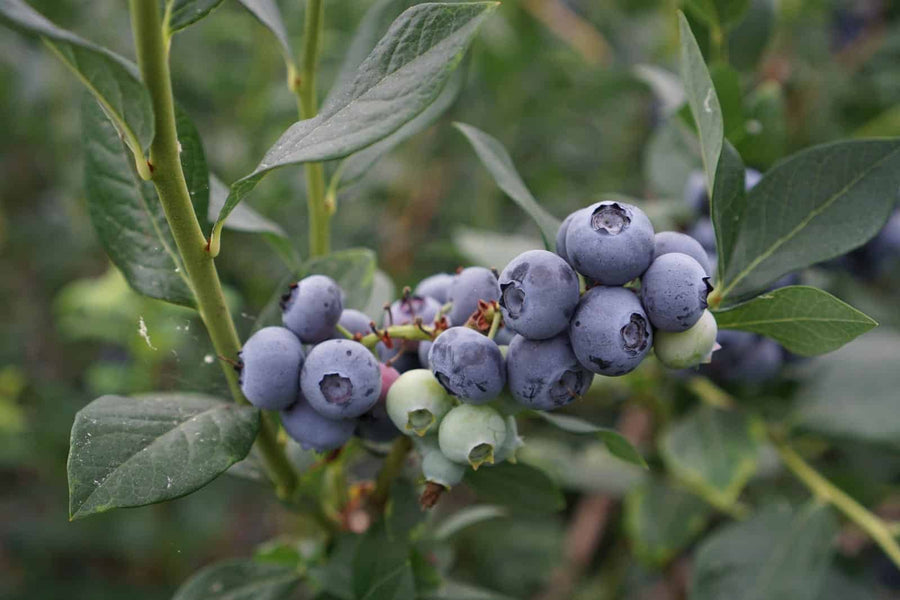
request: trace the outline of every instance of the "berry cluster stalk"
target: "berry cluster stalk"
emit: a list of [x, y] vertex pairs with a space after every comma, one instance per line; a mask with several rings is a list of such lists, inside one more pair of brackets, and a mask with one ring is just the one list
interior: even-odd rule
[[[197, 302], [197, 307], [217, 354], [226, 357], [235, 357], [240, 349], [240, 342], [231, 316], [228, 310], [214, 261], [206, 248], [207, 243], [193, 209], [180, 161], [168, 57], [168, 46], [165, 41], [157, 0], [129, 0], [136, 52], [141, 75], [151, 97], [155, 123], [155, 135], [150, 148], [149, 166], [151, 177], [171, 230]], [[296, 475], [277, 441], [276, 430], [266, 416], [262, 420], [256, 445], [263, 457], [268, 472], [280, 495], [288, 497], [296, 487]], [[236, 402], [246, 404], [234, 371], [228, 364], [221, 362], [231, 392]]]

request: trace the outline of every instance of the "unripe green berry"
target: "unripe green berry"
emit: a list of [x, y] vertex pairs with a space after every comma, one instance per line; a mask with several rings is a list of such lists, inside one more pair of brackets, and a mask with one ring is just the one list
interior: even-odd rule
[[417, 441], [416, 446], [422, 457], [422, 469], [426, 482], [438, 484], [449, 489], [461, 482], [466, 471], [465, 467], [450, 460], [442, 453], [436, 441], [432, 436]]
[[451, 397], [430, 371], [425, 369], [415, 369], [403, 373], [393, 384], [387, 394], [386, 407], [388, 415], [398, 429], [405, 434], [422, 436], [435, 429], [443, 417], [452, 408], [454, 403]]
[[494, 454], [494, 464], [498, 464], [502, 462], [507, 461], [514, 463], [516, 462], [516, 453], [524, 444], [523, 439], [518, 435], [517, 424], [516, 420], [514, 416], [505, 416], [506, 430], [506, 438], [502, 444], [497, 448]]
[[439, 428], [438, 439], [441, 451], [451, 461], [461, 464], [469, 464], [475, 469], [484, 464], [493, 464], [495, 460], [495, 451], [502, 447], [507, 437], [507, 426], [502, 416], [490, 406], [463, 404], [452, 409], [443, 419]]
[[716, 320], [709, 310], [704, 310], [699, 320], [690, 328], [682, 332], [668, 332], [659, 330], [655, 332], [654, 345], [654, 351], [659, 361], [665, 366], [677, 369], [691, 367], [710, 362], [712, 353], [716, 347], [717, 327]]

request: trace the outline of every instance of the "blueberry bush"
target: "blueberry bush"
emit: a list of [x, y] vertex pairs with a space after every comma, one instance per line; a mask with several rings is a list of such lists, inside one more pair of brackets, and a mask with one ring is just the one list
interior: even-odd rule
[[[321, 600], [472, 600], [596, 598], [784, 599], [887, 598], [899, 588], [898, 499], [900, 411], [896, 405], [897, 268], [900, 257], [900, 136], [897, 105], [853, 131], [797, 131], [790, 101], [800, 102], [772, 49], [777, 6], [768, 0], [690, 0], [643, 8], [670, 36], [666, 54], [616, 74], [611, 98], [569, 98], [586, 124], [600, 111], [627, 116], [636, 88], [648, 99], [650, 127], [622, 151], [620, 181], [592, 181], [592, 157], [570, 156], [552, 141], [555, 112], [529, 113], [527, 95], [543, 92], [510, 85], [481, 95], [481, 102], [504, 104], [510, 94], [527, 97], [516, 109], [528, 125], [528, 168], [520, 169], [492, 131], [505, 128], [460, 100], [470, 80], [505, 79], [494, 55], [478, 50], [488, 36], [496, 54], [517, 44], [509, 10], [492, 1], [452, 2], [376, 0], [331, 53], [321, 51], [332, 2], [305, 0], [285, 13], [273, 0], [130, 0], [113, 18], [130, 32], [135, 61], [57, 25], [23, 0], [0, 0], [0, 22], [27, 39], [38, 39], [80, 84], [80, 146], [86, 207], [94, 232], [115, 268], [86, 287], [99, 304], [140, 303], [134, 380], [113, 379], [73, 416], [66, 467], [70, 521], [111, 519], [107, 511], [166, 503], [195, 493], [203, 504], [226, 474], [252, 490], [243, 512], [276, 520], [243, 556], [210, 554], [171, 591], [178, 600], [317, 598]], [[375, 238], [409, 236], [427, 220], [414, 212], [385, 225], [366, 179], [390, 176], [398, 152], [426, 134], [458, 149], [456, 160], [479, 165], [454, 200], [461, 219], [480, 226], [452, 232], [458, 253], [428, 257], [425, 242], [400, 247], [429, 268], [400, 287], [385, 273]], [[274, 60], [237, 61], [224, 72], [269, 86], [263, 104], [290, 96], [297, 109], [278, 131], [236, 130], [228, 115], [212, 121], [200, 106], [246, 112], [240, 102], [218, 105], [178, 77], [183, 63], [196, 60], [218, 74], [216, 47], [181, 46], [192, 30], [225, 17], [246, 25]], [[583, 62], [608, 64], [622, 33], [592, 28], [590, 3], [523, 0], [523, 10], [568, 43]], [[574, 183], [556, 184], [573, 202], [540, 202], [525, 181], [546, 181], [548, 168], [571, 169]], [[190, 342], [161, 340], [144, 320], [155, 311], [192, 329]], [[68, 328], [89, 340], [105, 330], [62, 300]], [[259, 151], [239, 174], [215, 172], [234, 145]], [[438, 172], [424, 172], [420, 191], [438, 205], [449, 186]], [[166, 370], [154, 342], [172, 350], [178, 376], [151, 376]], [[615, 153], [618, 139], [595, 135], [580, 146]], [[874, 16], [837, 8], [842, 28]], [[243, 311], [240, 281], [264, 291]], [[500, 219], [482, 195], [512, 199]], [[836, 26], [835, 53], [858, 35]], [[802, 31], [799, 2], [780, 14]], [[268, 209], [251, 208], [251, 199], [269, 194]], [[132, 330], [108, 333], [113, 343], [134, 335]], [[873, 13], [900, 28], [887, 7]], [[631, 15], [630, 34], [641, 32], [641, 17]], [[523, 217], [515, 233], [501, 224]], [[304, 186], [286, 184], [302, 170]]]

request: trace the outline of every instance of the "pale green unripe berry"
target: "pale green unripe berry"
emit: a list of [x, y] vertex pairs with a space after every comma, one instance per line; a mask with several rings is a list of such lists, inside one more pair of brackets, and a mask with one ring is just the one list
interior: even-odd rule
[[495, 454], [503, 445], [507, 437], [507, 426], [502, 416], [493, 408], [483, 405], [464, 404], [454, 408], [445, 415], [439, 428], [438, 439], [441, 451], [451, 461], [461, 464], [469, 464], [475, 469], [484, 464], [494, 464]]
[[514, 416], [505, 416], [506, 430], [506, 438], [502, 444], [497, 448], [494, 454], [494, 464], [498, 464], [502, 462], [507, 461], [514, 463], [516, 462], [516, 453], [518, 449], [524, 446], [524, 441], [518, 434], [517, 423]]
[[452, 398], [428, 369], [415, 369], [404, 373], [391, 385], [386, 398], [386, 410], [391, 420], [400, 431], [407, 435], [415, 435], [423, 436], [430, 431], [435, 430], [443, 417], [454, 405]]
[[654, 345], [654, 351], [659, 361], [665, 366], [677, 369], [691, 367], [710, 362], [712, 353], [716, 349], [717, 326], [716, 320], [709, 310], [704, 310], [699, 320], [688, 330], [681, 332], [668, 332], [659, 330], [655, 332]]
[[417, 439], [416, 446], [422, 457], [422, 469], [426, 482], [438, 484], [449, 489], [461, 482], [465, 474], [466, 469], [464, 465], [453, 462], [443, 455], [436, 440], [432, 437]]

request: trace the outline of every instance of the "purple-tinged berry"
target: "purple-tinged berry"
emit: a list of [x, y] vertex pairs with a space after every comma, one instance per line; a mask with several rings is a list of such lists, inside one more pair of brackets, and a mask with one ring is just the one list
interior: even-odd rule
[[290, 437], [300, 444], [303, 449], [324, 452], [340, 448], [352, 437], [357, 422], [352, 419], [340, 419], [336, 420], [328, 419], [312, 408], [302, 395], [298, 393], [297, 400], [290, 408], [281, 411], [281, 419], [283, 427]]
[[254, 333], [245, 343], [240, 354], [241, 363], [239, 380], [242, 392], [253, 405], [261, 409], [278, 410], [288, 407], [294, 402], [299, 388], [299, 374], [304, 361], [304, 355], [301, 342], [290, 330], [282, 327], [266, 327]]
[[313, 408], [327, 418], [336, 419], [357, 417], [371, 409], [377, 403], [381, 390], [381, 372], [378, 363], [367, 348], [355, 341], [343, 339], [344, 340], [328, 340], [317, 345], [311, 350], [303, 366], [300, 379], [303, 394]]
[[318, 343], [330, 338], [334, 332], [334, 327], [339, 321], [342, 311], [341, 290], [337, 283], [329, 277], [321, 275], [313, 275], [298, 281], [282, 299], [282, 319], [284, 326], [292, 331], [305, 343]]
[[572, 348], [567, 333], [545, 340], [529, 340], [521, 336], [516, 336], [509, 345], [507, 360], [508, 383], [511, 394], [521, 404], [530, 408], [540, 410], [551, 410], [565, 405], [582, 396], [588, 390], [594, 375], [580, 364]]
[[501, 392], [506, 381], [506, 371], [505, 362], [498, 346], [489, 338], [471, 329], [463, 327], [451, 327], [440, 334], [433, 343], [429, 355], [430, 368], [437, 379], [449, 393], [469, 403], [480, 404], [487, 402], [494, 398]]
[[455, 276], [448, 290], [448, 302], [453, 303], [448, 315], [451, 323], [464, 325], [468, 319], [477, 309], [479, 300], [490, 302], [500, 300], [500, 289], [496, 274], [487, 268], [479, 267], [470, 267], [463, 270]]
[[697, 322], [707, 307], [707, 297], [712, 288], [705, 270], [698, 262], [686, 254], [678, 253], [668, 253], [657, 258], [643, 276], [641, 282], [641, 300], [647, 315], [653, 326], [660, 330], [674, 332], [685, 331]]
[[505, 327], [529, 339], [546, 339], [565, 331], [579, 299], [579, 283], [575, 271], [560, 256], [544, 250], [532, 250], [519, 255], [508, 264], [499, 277], [501, 293], [499, 303]]

